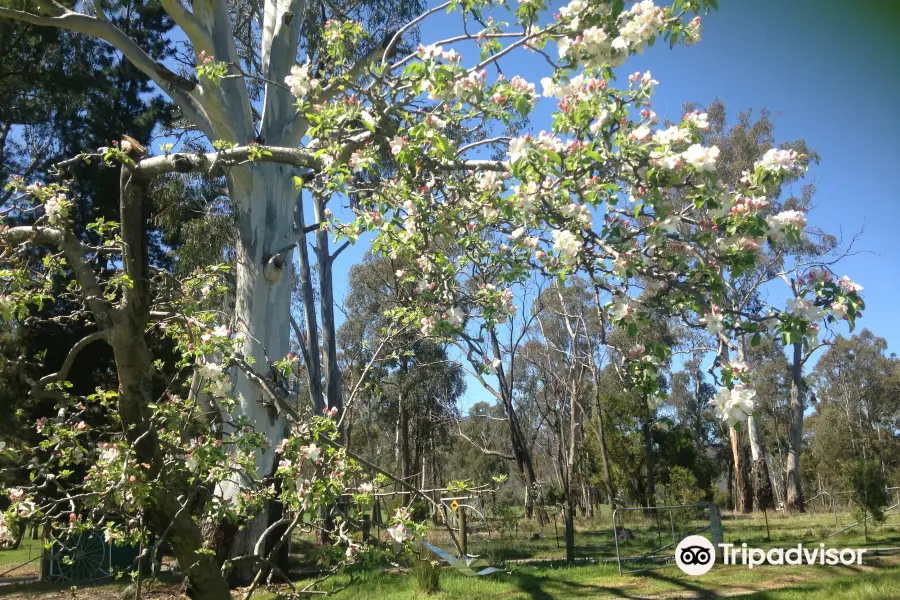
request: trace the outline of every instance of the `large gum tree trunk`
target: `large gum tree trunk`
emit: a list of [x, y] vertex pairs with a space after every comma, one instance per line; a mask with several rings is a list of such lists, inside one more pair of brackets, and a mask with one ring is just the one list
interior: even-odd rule
[[790, 401], [791, 409], [791, 417], [789, 429], [789, 437], [787, 453], [787, 467], [786, 510], [805, 512], [805, 505], [801, 479], [800, 464], [800, 453], [802, 449], [802, 436], [805, 401], [802, 377], [802, 348], [800, 343], [793, 344], [791, 397]]
[[752, 510], [752, 492], [750, 484], [746, 458], [743, 445], [741, 438], [740, 431], [734, 427], [729, 427], [729, 434], [732, 452], [732, 458], [734, 466], [734, 509], [743, 513], [750, 513]]
[[[229, 178], [229, 186], [238, 216], [238, 231], [236, 278], [237, 287], [234, 328], [245, 336], [243, 354], [253, 359], [252, 367], [265, 378], [271, 375], [267, 363], [283, 358], [289, 350], [290, 324], [290, 295], [293, 276], [293, 247], [298, 237], [292, 217], [297, 194], [292, 181], [293, 169], [282, 165], [258, 163], [234, 171]], [[238, 402], [234, 417], [245, 416], [270, 444], [256, 455], [256, 476], [261, 477], [271, 475], [275, 464], [274, 446], [286, 433], [284, 422], [273, 407], [265, 403], [260, 389], [241, 372], [234, 372], [234, 395]], [[252, 554], [255, 543], [269, 523], [269, 506], [264, 511], [241, 528], [227, 541], [229, 557]], [[244, 583], [253, 577], [253, 564], [249, 561], [233, 565], [232, 582]], [[233, 498], [242, 493], [236, 481], [224, 489], [226, 497]]]
[[645, 406], [645, 417], [642, 423], [643, 446], [645, 458], [647, 493], [647, 506], [650, 507], [656, 506], [655, 489], [655, 459], [653, 451], [651, 425], [651, 412], [646, 396], [644, 400]]
[[[752, 481], [753, 499], [753, 511], [763, 511], [774, 507], [771, 479], [766, 458], [765, 446], [760, 433], [758, 420], [752, 413], [747, 420], [747, 429], [751, 455], [750, 473]], [[738, 357], [742, 362], [745, 358], [744, 338], [741, 338], [738, 347]]]
[[598, 433], [598, 440], [600, 447], [602, 464], [607, 496], [607, 502], [612, 510], [615, 506], [615, 490], [612, 475], [605, 434], [605, 423], [603, 415], [602, 401], [599, 392], [595, 393], [596, 418]]
[[763, 442], [760, 434], [758, 420], [752, 415], [748, 417], [747, 428], [751, 452], [751, 473], [753, 488], [753, 507], [754, 511], [766, 510], [774, 507], [771, 479], [765, 455]]

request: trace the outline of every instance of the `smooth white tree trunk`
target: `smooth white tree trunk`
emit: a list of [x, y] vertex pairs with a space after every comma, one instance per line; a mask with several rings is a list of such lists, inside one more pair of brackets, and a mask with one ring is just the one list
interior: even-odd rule
[[[293, 186], [292, 175], [298, 174], [293, 168], [281, 165], [257, 163], [234, 171], [229, 178], [230, 190], [238, 217], [239, 234], [237, 243], [235, 329], [245, 335], [243, 354], [253, 360], [253, 369], [267, 378], [270, 374], [268, 363], [282, 358], [289, 352], [291, 283], [294, 275], [293, 246], [297, 239], [293, 216], [297, 193]], [[267, 476], [273, 472], [275, 461], [274, 447], [286, 434], [284, 421], [272, 406], [265, 404], [260, 388], [241, 373], [234, 373], [234, 391], [238, 404], [233, 415], [247, 417], [257, 431], [264, 435], [270, 444], [256, 455], [257, 476]], [[267, 515], [263, 514], [252, 522], [234, 538], [229, 555], [236, 556], [252, 552], [253, 545], [267, 525]], [[226, 496], [233, 498], [239, 491], [239, 486], [233, 482], [226, 490]]]

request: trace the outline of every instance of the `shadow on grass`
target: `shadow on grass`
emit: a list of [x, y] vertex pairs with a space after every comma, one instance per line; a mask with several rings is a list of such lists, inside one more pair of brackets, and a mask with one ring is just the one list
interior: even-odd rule
[[599, 593], [605, 593], [618, 598], [640, 600], [642, 596], [633, 596], [618, 588], [586, 584], [572, 581], [557, 577], [528, 572], [514, 571], [509, 577], [519, 590], [529, 595], [532, 600], [560, 600], [572, 598], [597, 598]]
[[659, 582], [665, 583], [678, 588], [684, 591], [689, 591], [697, 598], [715, 598], [720, 597], [719, 593], [715, 590], [683, 578], [676, 576], [675, 577], [669, 576], [661, 570], [652, 570], [641, 572], [640, 576]]

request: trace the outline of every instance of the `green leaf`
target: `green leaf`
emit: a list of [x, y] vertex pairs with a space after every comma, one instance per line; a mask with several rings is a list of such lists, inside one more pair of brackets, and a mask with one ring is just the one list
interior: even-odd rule
[[757, 332], [751, 339], [751, 346], [756, 347], [760, 345], [761, 341], [761, 337], [760, 333]]

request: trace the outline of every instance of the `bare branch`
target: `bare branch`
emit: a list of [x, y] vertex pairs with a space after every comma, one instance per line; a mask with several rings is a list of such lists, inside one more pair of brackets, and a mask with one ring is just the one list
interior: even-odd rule
[[107, 331], [99, 331], [90, 334], [78, 341], [69, 351], [62, 365], [58, 371], [44, 376], [33, 386], [30, 393], [33, 395], [39, 395], [49, 384], [66, 380], [76, 358], [81, 351], [93, 342], [106, 339], [107, 335]]

